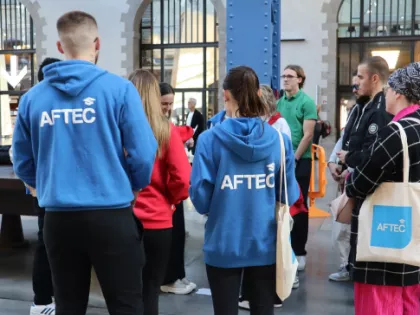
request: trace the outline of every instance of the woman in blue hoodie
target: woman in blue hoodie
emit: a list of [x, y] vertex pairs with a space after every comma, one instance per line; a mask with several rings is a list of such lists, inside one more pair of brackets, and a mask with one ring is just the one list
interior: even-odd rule
[[[274, 311], [273, 304], [275, 293], [276, 232], [275, 205], [279, 197], [280, 167], [280, 144], [278, 132], [259, 117], [267, 117], [267, 110], [260, 98], [259, 80], [256, 74], [251, 68], [242, 66], [230, 70], [223, 84], [226, 111], [231, 112], [231, 118], [203, 133], [197, 145], [191, 178], [190, 198], [199, 213], [208, 215], [205, 234], [204, 252], [208, 278], [212, 295], [215, 315], [231, 315], [238, 314], [238, 300], [242, 273], [245, 272], [254, 285], [250, 293], [251, 315], [272, 315]], [[292, 145], [288, 137], [284, 136], [286, 155], [286, 169], [289, 203], [293, 204], [299, 197], [299, 190], [294, 174], [294, 158]], [[284, 201], [283, 193], [280, 200]]]

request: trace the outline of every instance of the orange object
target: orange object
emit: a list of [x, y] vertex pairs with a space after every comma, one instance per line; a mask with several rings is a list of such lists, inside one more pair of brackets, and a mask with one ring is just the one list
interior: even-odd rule
[[[326, 174], [327, 163], [326, 160], [326, 156], [324, 148], [318, 145], [313, 144], [311, 152], [312, 156], [312, 167], [309, 193], [308, 194], [310, 200], [309, 207], [309, 218], [321, 218], [330, 217], [330, 212], [317, 208], [315, 204], [315, 199], [324, 197], [326, 193], [326, 187], [327, 183]], [[317, 169], [319, 174], [315, 175], [316, 167], [315, 154], [318, 158], [318, 167]], [[316, 191], [315, 184], [318, 178], [318, 188]]]

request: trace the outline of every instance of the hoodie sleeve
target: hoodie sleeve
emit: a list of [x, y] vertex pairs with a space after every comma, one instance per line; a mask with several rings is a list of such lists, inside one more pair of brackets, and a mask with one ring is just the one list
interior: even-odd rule
[[130, 82], [127, 86], [123, 105], [122, 106], [119, 125], [123, 140], [123, 145], [126, 151], [126, 158], [128, 166], [128, 173], [130, 178], [133, 191], [137, 191], [145, 187], [150, 183], [157, 147], [157, 142], [145, 114], [139, 94], [133, 85]]
[[[284, 145], [285, 145], [286, 167], [287, 189], [289, 205], [292, 205], [299, 199], [300, 191], [295, 175], [295, 161], [293, 148], [291, 140], [283, 133]], [[285, 185], [283, 184], [281, 195], [281, 200], [279, 200], [280, 178], [280, 169], [277, 174], [276, 185], [276, 200], [285, 203]]]
[[167, 154], [167, 160], [169, 179], [167, 186], [168, 195], [168, 199], [171, 204], [177, 204], [188, 198], [188, 191], [190, 183], [191, 167], [185, 151], [183, 143], [176, 127], [171, 125], [171, 130], [170, 141]]
[[200, 214], [208, 214], [214, 189], [216, 173], [212, 156], [207, 150], [208, 146], [207, 141], [206, 132], [201, 135], [200, 141], [198, 141], [195, 153], [191, 177], [190, 197], [195, 208]]
[[35, 161], [32, 147], [31, 136], [29, 126], [30, 125], [28, 113], [28, 102], [26, 95], [22, 97], [19, 103], [19, 107], [14, 130], [13, 135], [12, 148], [13, 146], [13, 168], [16, 175], [27, 185], [36, 189], [36, 172]]

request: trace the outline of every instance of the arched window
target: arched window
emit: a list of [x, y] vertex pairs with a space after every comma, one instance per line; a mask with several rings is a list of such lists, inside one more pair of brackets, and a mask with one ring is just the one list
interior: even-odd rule
[[352, 75], [361, 61], [367, 57], [377, 55], [383, 57], [388, 63], [391, 71], [405, 66], [414, 61], [420, 61], [420, 2], [416, 0], [343, 0], [338, 15], [338, 68], [337, 74], [338, 88], [337, 92], [338, 100], [337, 121], [342, 123], [337, 127], [342, 127], [346, 117], [345, 107], [351, 95]]
[[218, 61], [219, 57], [218, 44], [218, 28], [217, 15], [211, 0], [153, 0], [146, 10], [141, 22], [140, 61], [140, 66], [153, 72], [159, 81], [171, 84], [176, 92], [172, 118], [176, 124], [185, 124], [188, 113], [186, 106], [189, 98], [195, 98], [197, 102], [197, 108], [207, 118], [218, 110], [217, 98], [218, 74]]
[[13, 0], [0, 0], [0, 91], [2, 114], [6, 113], [5, 108], [5, 104], [9, 104], [11, 111], [11, 120], [2, 117], [0, 125], [0, 136], [6, 136], [10, 135], [17, 112], [16, 111], [19, 97], [35, 84], [35, 68], [36, 60], [35, 33], [33, 21], [27, 9], [19, 1]]

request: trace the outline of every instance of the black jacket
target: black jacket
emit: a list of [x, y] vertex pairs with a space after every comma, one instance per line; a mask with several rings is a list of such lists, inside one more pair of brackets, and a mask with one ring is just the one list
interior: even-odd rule
[[194, 142], [194, 146], [191, 149], [191, 150], [193, 154], [195, 153], [195, 149], [197, 144], [198, 138], [203, 131], [204, 131], [205, 123], [202, 113], [197, 110], [195, 110], [191, 121], [191, 125], [190, 125], [195, 131], [193, 138]]
[[354, 168], [360, 164], [369, 148], [373, 144], [376, 139], [377, 134], [379, 130], [387, 125], [392, 119], [392, 115], [386, 112], [385, 101], [385, 96], [383, 92], [380, 92], [369, 102], [365, 105], [356, 105], [351, 119], [347, 124], [352, 129], [348, 134], [345, 130], [343, 141], [343, 150], [348, 151], [345, 161], [347, 166]]

